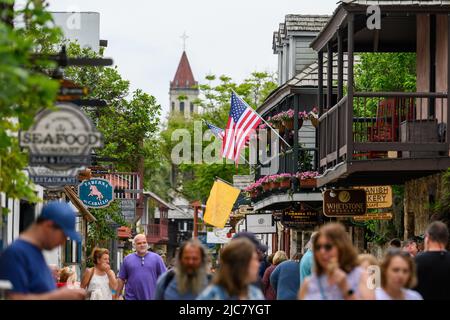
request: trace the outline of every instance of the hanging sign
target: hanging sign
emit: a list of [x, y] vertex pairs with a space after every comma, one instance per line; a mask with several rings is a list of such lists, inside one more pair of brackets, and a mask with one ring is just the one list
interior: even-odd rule
[[35, 184], [43, 186], [48, 188], [55, 187], [55, 188], [68, 185], [76, 185], [79, 183], [78, 174], [78, 169], [73, 169], [61, 171], [62, 170], [55, 171], [42, 166], [36, 167], [28, 167], [27, 169], [30, 178]]
[[19, 138], [21, 147], [25, 147], [29, 149], [30, 159], [30, 165], [41, 165], [54, 170], [65, 170], [86, 165], [90, 165], [91, 159], [91, 148], [103, 147], [103, 136], [95, 127], [89, 118], [76, 106], [70, 103], [59, 103], [52, 109], [46, 109], [38, 113], [33, 124], [29, 130], [20, 132]]
[[114, 199], [113, 187], [108, 180], [97, 178], [93, 178], [95, 179], [86, 180], [81, 183], [78, 188], [78, 195], [80, 199], [86, 207], [95, 208], [100, 208], [109, 206]]
[[248, 214], [245, 216], [246, 220], [246, 231], [251, 232], [257, 234], [276, 233], [277, 231], [276, 225], [274, 222], [272, 214]]
[[355, 187], [355, 189], [363, 189], [366, 191], [367, 207], [368, 209], [391, 208], [392, 204], [393, 195], [391, 186], [366, 186], [364, 187]]
[[338, 217], [353, 216], [362, 215], [366, 214], [367, 206], [366, 193], [364, 189], [348, 189], [344, 190], [325, 190], [323, 197], [323, 207], [324, 215], [328, 217]]
[[212, 232], [208, 231], [207, 234], [207, 238], [206, 242], [209, 244], [225, 244], [231, 241], [231, 235], [230, 233], [231, 227], [226, 227], [224, 228], [214, 228]]
[[299, 210], [295, 211], [289, 211], [283, 212], [281, 219], [281, 223], [286, 227], [293, 228], [298, 228], [304, 226], [309, 226], [317, 224], [319, 216], [319, 212], [312, 210]]
[[352, 217], [354, 221], [360, 221], [379, 220], [392, 220], [393, 218], [393, 214], [389, 212], [381, 212], [377, 213], [369, 213], [365, 215]]
[[136, 214], [136, 199], [120, 199], [120, 207], [122, 216], [127, 222], [132, 223], [134, 222]]

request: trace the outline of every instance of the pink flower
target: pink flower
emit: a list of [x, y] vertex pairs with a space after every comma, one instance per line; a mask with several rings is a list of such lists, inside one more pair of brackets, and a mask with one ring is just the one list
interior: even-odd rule
[[297, 178], [299, 178], [301, 180], [316, 178], [318, 176], [318, 172], [312, 171], [308, 171], [304, 172], [301, 172], [297, 173]]

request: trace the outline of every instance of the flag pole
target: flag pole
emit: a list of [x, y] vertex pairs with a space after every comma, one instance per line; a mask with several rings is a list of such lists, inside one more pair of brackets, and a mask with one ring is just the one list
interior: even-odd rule
[[[282, 140], [289, 148], [292, 148], [292, 146], [283, 139], [273, 127], [271, 127], [269, 123], [260, 115], [255, 111], [255, 112], [262, 121]], [[243, 101], [247, 106], [251, 108], [236, 92], [232, 89], [230, 90]]]
[[233, 185], [229, 182], [220, 178], [221, 177], [215, 176], [215, 179], [227, 184], [232, 187], [234, 187], [234, 185]]

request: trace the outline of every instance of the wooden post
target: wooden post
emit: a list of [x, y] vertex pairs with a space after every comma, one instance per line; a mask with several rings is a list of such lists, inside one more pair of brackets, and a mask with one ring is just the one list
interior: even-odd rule
[[336, 100], [340, 101], [342, 99], [343, 95], [343, 44], [343, 38], [342, 31], [338, 29], [338, 99]]
[[191, 204], [194, 208], [194, 215], [193, 224], [194, 222], [193, 231], [193, 238], [198, 238], [198, 211], [201, 206], [201, 202], [197, 200], [191, 203]]
[[318, 55], [318, 102], [319, 112], [319, 116], [323, 114], [324, 103], [323, 102], [323, 52], [319, 50]]
[[448, 145], [450, 141], [449, 128], [448, 130], [450, 123], [450, 112], [449, 108], [450, 104], [449, 96], [450, 92], [450, 13], [447, 17], [448, 29], [447, 31], [448, 33], [447, 56], [447, 107], [447, 113], [446, 128], [447, 126], [446, 133], [446, 141], [447, 145]]
[[330, 40], [327, 44], [327, 108], [329, 109], [333, 107], [332, 103], [333, 83], [332, 84], [333, 78], [333, 55], [331, 41], [333, 40]]
[[347, 94], [348, 98], [347, 103], [347, 119], [346, 123], [347, 127], [346, 134], [346, 138], [347, 152], [346, 154], [347, 162], [351, 162], [353, 155], [353, 96], [354, 88], [353, 90], [354, 75], [353, 71], [354, 61], [354, 14], [349, 12], [348, 19], [348, 57], [347, 88], [348, 86]]
[[294, 173], [298, 172], [299, 168], [298, 162], [299, 156], [299, 148], [298, 133], [299, 129], [298, 122], [299, 116], [298, 118], [299, 108], [299, 96], [296, 94], [294, 97], [294, 136], [293, 157], [293, 172], [290, 173]]

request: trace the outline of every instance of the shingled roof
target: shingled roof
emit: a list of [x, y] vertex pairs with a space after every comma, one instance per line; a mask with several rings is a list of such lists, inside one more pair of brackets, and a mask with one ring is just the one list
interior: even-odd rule
[[291, 34], [298, 32], [320, 32], [327, 23], [330, 17], [331, 16], [325, 15], [309, 15], [289, 14], [285, 16], [285, 21], [279, 24], [278, 30], [274, 32], [273, 39], [273, 49], [275, 53], [277, 47], [281, 47], [283, 44], [283, 40], [287, 38]]
[[183, 51], [176, 73], [173, 80], [170, 84], [170, 89], [189, 89], [197, 85], [197, 83], [194, 78], [187, 55], [185, 51]]
[[[315, 61], [287, 82], [270, 93], [262, 105], [257, 108], [258, 114], [263, 114], [270, 110], [273, 106], [280, 98], [290, 94], [291, 88], [317, 88], [319, 83], [318, 70], [318, 62]], [[324, 58], [323, 69], [323, 83], [325, 87], [327, 83], [327, 58], [325, 54]], [[344, 54], [343, 80], [345, 85], [347, 82], [347, 66], [348, 60], [346, 54]], [[333, 53], [333, 74], [336, 78], [338, 65], [337, 58], [337, 53]], [[358, 64], [360, 60], [358, 55], [354, 55], [354, 63]], [[337, 80], [335, 77], [333, 80]]]
[[305, 15], [289, 14], [285, 16], [285, 35], [291, 32], [300, 31], [312, 31], [319, 32], [328, 21], [331, 16], [325, 15]]

